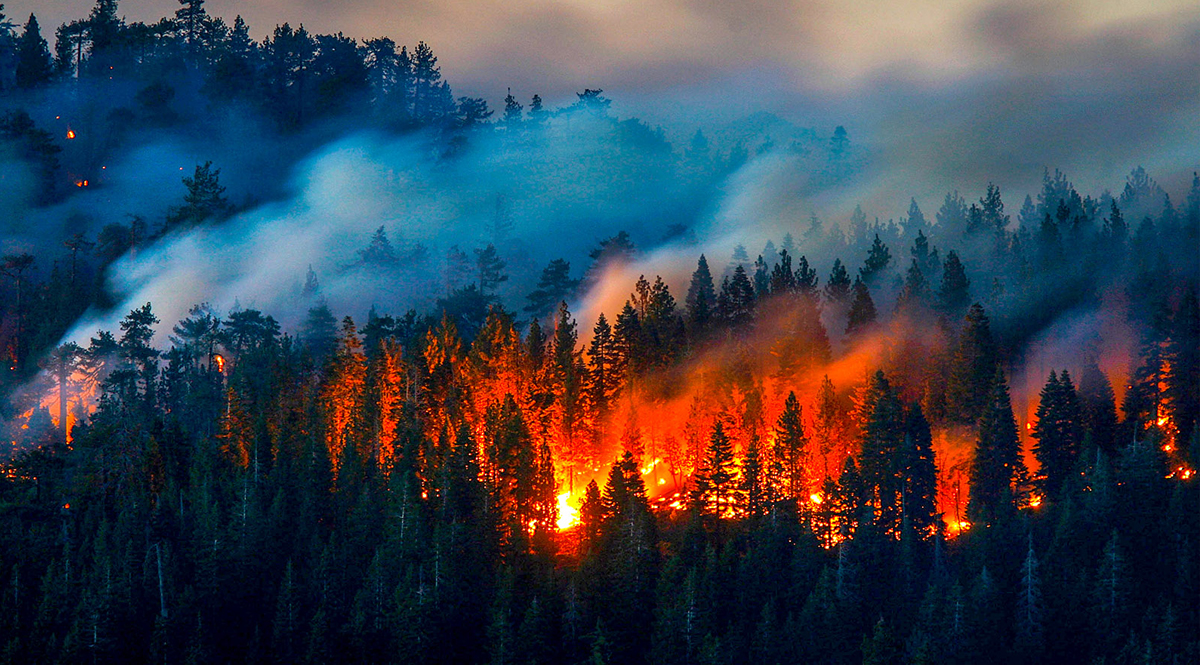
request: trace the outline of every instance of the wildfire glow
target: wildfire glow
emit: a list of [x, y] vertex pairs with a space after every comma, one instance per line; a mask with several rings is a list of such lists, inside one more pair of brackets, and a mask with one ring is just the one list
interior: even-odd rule
[[579, 513], [578, 509], [570, 504], [570, 492], [563, 492], [557, 496], [558, 517], [557, 522], [557, 526], [559, 530], [567, 530], [579, 524]]
[[823, 496], [819, 493], [812, 493], [810, 496], [810, 501], [814, 504], [821, 504], [823, 501]]
[[1166, 476], [1167, 479], [1176, 478], [1182, 480], [1188, 480], [1195, 475], [1195, 471], [1186, 464], [1182, 464], [1175, 468], [1171, 473]]
[[71, 140], [75, 139], [76, 138], [76, 134], [75, 133], [72, 129], [68, 128], [66, 135], [66, 139]]
[[218, 354], [213, 354], [213, 361], [216, 365], [216, 369], [223, 374], [225, 370], [225, 359], [222, 355]]

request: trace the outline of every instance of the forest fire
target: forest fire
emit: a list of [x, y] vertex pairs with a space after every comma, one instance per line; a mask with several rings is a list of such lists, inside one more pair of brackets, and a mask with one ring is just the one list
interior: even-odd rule
[[[377, 3], [232, 3], [88, 0], [88, 12], [45, 1], [0, 24], [0, 354], [0, 564], [0, 652], [5, 663], [375, 663], [616, 664], [1183, 663], [1200, 661], [1200, 430], [1200, 191], [1195, 2], [1065, 3], [1049, 11], [1025, 0], [949, 2], [667, 2], [563, 13], [562, 3], [423, 2], [416, 13]], [[426, 40], [404, 45], [373, 28], [390, 26]]]

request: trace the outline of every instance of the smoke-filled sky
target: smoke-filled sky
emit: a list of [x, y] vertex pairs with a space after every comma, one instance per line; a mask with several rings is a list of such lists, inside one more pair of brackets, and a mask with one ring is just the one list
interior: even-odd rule
[[[540, 92], [548, 101], [563, 100], [585, 87], [602, 87], [627, 110], [654, 121], [691, 120], [698, 125], [766, 109], [808, 127], [842, 124], [892, 159], [933, 176], [979, 177], [1021, 185], [1036, 183], [1044, 166], [1065, 168], [1085, 190], [1116, 186], [1133, 165], [1144, 164], [1169, 188], [1197, 166], [1200, 134], [1200, 4], [1192, 0], [1070, 0], [1062, 2], [975, 0], [742, 0], [735, 2], [712, 0], [417, 0], [413, 1], [209, 0], [205, 8], [230, 22], [237, 13], [246, 17], [257, 40], [285, 20], [319, 32], [343, 32], [358, 39], [386, 35], [401, 43], [430, 42], [458, 94], [478, 95], [497, 103], [508, 86], [523, 99]], [[36, 10], [47, 34], [62, 21], [87, 16], [91, 0], [9, 0], [7, 13], [19, 21]], [[178, 4], [168, 0], [123, 0], [119, 11], [129, 20], [153, 20], [173, 12]]]

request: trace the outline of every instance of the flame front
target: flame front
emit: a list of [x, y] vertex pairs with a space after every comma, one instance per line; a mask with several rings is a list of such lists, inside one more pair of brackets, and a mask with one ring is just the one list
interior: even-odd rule
[[560, 531], [568, 530], [579, 524], [579, 510], [571, 505], [570, 500], [571, 496], [571, 492], [563, 492], [557, 496], [557, 505], [558, 511], [557, 526]]

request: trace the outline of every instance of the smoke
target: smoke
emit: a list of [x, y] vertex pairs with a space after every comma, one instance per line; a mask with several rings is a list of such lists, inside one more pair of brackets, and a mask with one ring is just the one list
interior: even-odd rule
[[[182, 197], [180, 178], [201, 162], [212, 160], [240, 213], [221, 223], [176, 233], [119, 260], [107, 273], [117, 306], [88, 313], [66, 337], [82, 344], [99, 329], [115, 329], [123, 314], [150, 301], [161, 321], [158, 341], [196, 303], [207, 302], [220, 312], [252, 307], [276, 316], [292, 331], [316, 300], [300, 292], [310, 266], [321, 282], [320, 296], [336, 314], [430, 312], [451, 286], [444, 254], [453, 245], [466, 252], [495, 241], [512, 277], [498, 292], [509, 309], [519, 311], [547, 261], [565, 256], [580, 277], [598, 240], [628, 230], [641, 252], [630, 261], [612, 265], [572, 304], [585, 339], [600, 312], [615, 316], [640, 276], [662, 276], [680, 301], [699, 254], [706, 253], [717, 281], [735, 245], [745, 244], [753, 261], [763, 245], [790, 235], [824, 281], [836, 257], [854, 273], [870, 239], [838, 237], [856, 204], [885, 222], [904, 216], [913, 197], [931, 221], [945, 191], [959, 190], [972, 200], [989, 181], [999, 184], [1013, 216], [1025, 193], [1036, 193], [1044, 168], [1063, 167], [1085, 194], [1119, 189], [1130, 168], [1142, 163], [1179, 200], [1200, 149], [1199, 15], [1186, 1], [1139, 8], [1080, 1], [1051, 8], [1021, 3], [964, 2], [938, 7], [868, 3], [743, 3], [735, 10], [698, 0], [656, 4], [642, 29], [630, 29], [634, 7], [471, 3], [489, 30], [462, 30], [466, 8], [454, 2], [389, 8], [389, 15], [435, 45], [456, 92], [496, 97], [504, 85], [562, 100], [584, 85], [606, 88], [616, 120], [580, 110], [555, 116], [539, 127], [465, 130], [454, 142], [430, 132], [399, 136], [362, 131], [349, 120], [331, 120], [292, 136], [277, 135], [251, 115], [231, 110], [170, 132], [139, 121], [105, 164], [94, 159], [105, 152], [82, 121], [61, 157], [66, 171], [92, 174], [95, 184], [50, 207], [33, 206], [32, 170], [21, 160], [1, 159], [4, 250], [54, 245], [71, 232], [89, 234], [137, 215], [156, 225]], [[1041, 324], [1028, 350], [1016, 350], [1013, 386], [1018, 413], [1029, 410], [1050, 365], [1078, 367], [1080, 340], [1096, 338], [1115, 388], [1133, 341], [1109, 302], [1070, 306]], [[373, 36], [382, 29], [404, 40], [410, 30], [390, 30], [375, 3], [362, 3], [333, 17], [312, 6], [291, 9], [314, 30]], [[893, 340], [874, 336], [806, 374], [812, 380], [828, 373], [846, 390], [887, 359]], [[51, 132], [62, 135], [71, 119], [95, 116], [62, 87], [37, 100], [33, 110]], [[935, 235], [940, 250], [963, 252], [979, 300], [990, 287], [989, 248]], [[895, 260], [876, 292], [878, 310], [886, 317], [913, 238], [898, 233], [888, 239]], [[366, 263], [360, 253], [381, 226], [401, 259], [395, 264]], [[733, 351], [713, 347], [679, 371], [690, 387]], [[993, 318], [1012, 319], [1029, 306], [1015, 296], [988, 302]], [[1086, 269], [1064, 266], [1029, 278], [1037, 292]], [[832, 160], [829, 138], [837, 124], [850, 129], [850, 151]], [[126, 1], [129, 18], [154, 18], [172, 8]], [[257, 35], [291, 12], [269, 5], [270, 17], [249, 16]], [[765, 356], [782, 332], [766, 321], [756, 342]], [[687, 390], [670, 407], [687, 420]], [[513, 222], [504, 238], [492, 230], [500, 216]], [[707, 149], [690, 143], [697, 128], [707, 137]], [[835, 350], [841, 351], [840, 329], [829, 326]], [[232, 15], [214, 0], [209, 11]], [[810, 234], [814, 215], [825, 230]]]
[[[110, 288], [121, 296], [121, 305], [108, 312], [94, 312], [67, 337], [82, 342], [98, 328], [113, 328], [124, 312], [151, 301], [165, 330], [195, 303], [206, 302], [224, 312], [237, 306], [259, 308], [293, 325], [315, 301], [299, 299], [300, 286], [310, 265], [321, 282], [321, 295], [334, 310], [361, 316], [374, 304], [385, 311], [425, 310], [447, 294], [443, 256], [452, 244], [466, 251], [496, 241], [513, 277], [500, 294], [518, 310], [544, 264], [560, 256], [572, 257], [579, 275], [586, 252], [601, 238], [628, 229], [638, 242], [651, 247], [696, 204], [696, 186], [707, 174], [675, 174], [669, 149], [648, 130], [581, 115], [552, 120], [546, 128], [523, 131], [520, 137], [481, 131], [472, 134], [448, 157], [443, 139], [425, 133], [398, 138], [376, 133], [353, 133], [318, 149], [294, 167], [278, 199], [253, 207], [224, 222], [172, 235], [122, 259], [110, 269]], [[369, 264], [360, 254], [380, 226], [385, 230], [400, 260], [394, 265]], [[150, 170], [180, 153], [160, 146], [139, 151], [120, 171]], [[147, 184], [134, 181], [105, 188], [105, 196], [118, 197]], [[496, 237], [493, 229], [499, 215], [512, 221], [512, 237]], [[139, 215], [166, 208], [152, 198], [140, 202]], [[234, 180], [242, 167], [222, 172], [222, 182]], [[154, 149], [160, 157], [137, 160]], [[182, 193], [176, 183], [168, 200]]]

